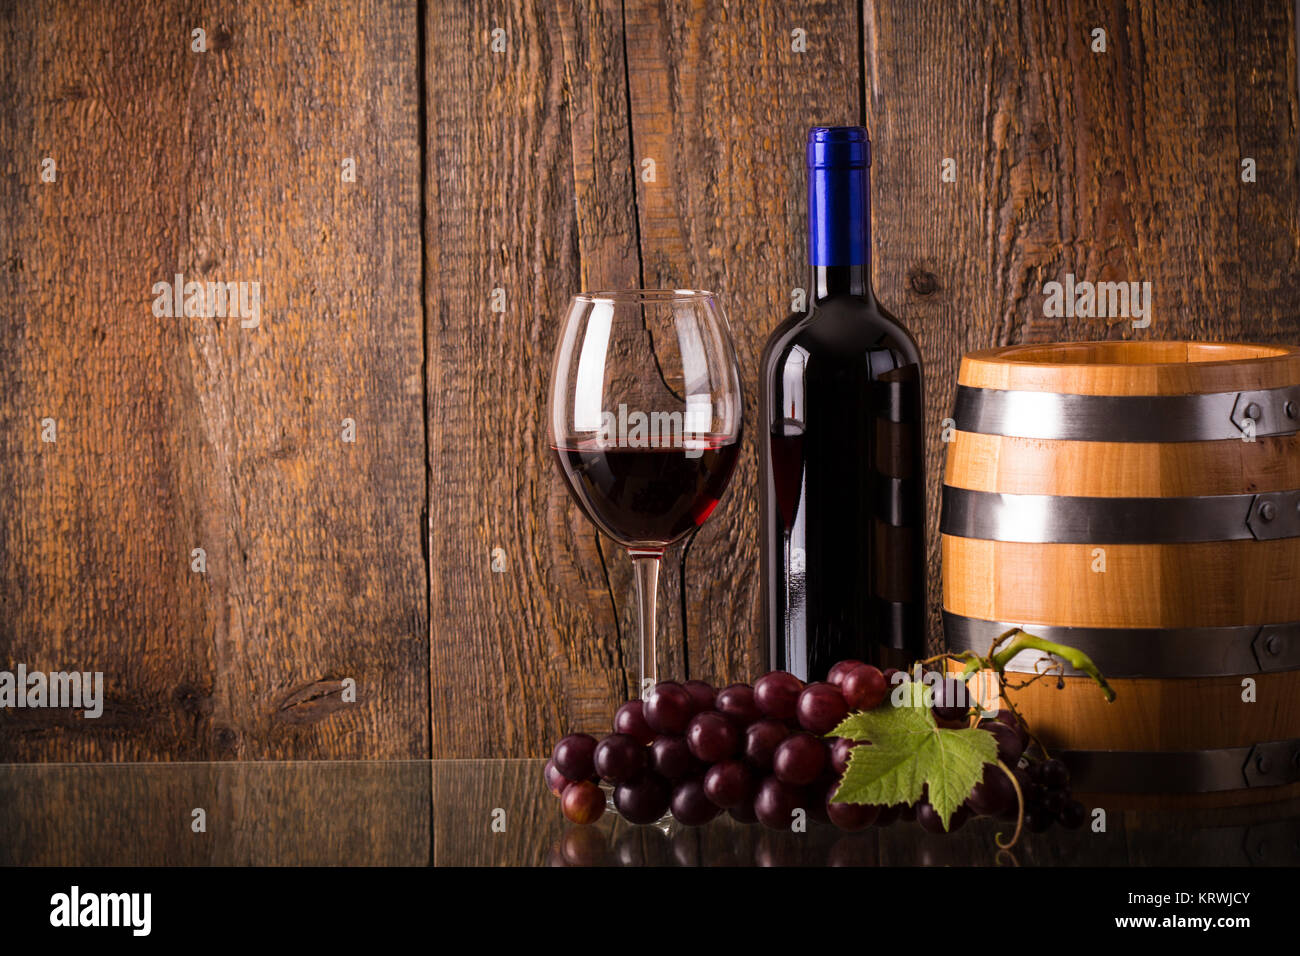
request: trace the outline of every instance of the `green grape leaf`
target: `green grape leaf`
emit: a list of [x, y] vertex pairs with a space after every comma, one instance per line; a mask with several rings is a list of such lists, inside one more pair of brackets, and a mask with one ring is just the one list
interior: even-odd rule
[[928, 797], [947, 829], [950, 819], [982, 777], [985, 765], [997, 763], [996, 737], [984, 730], [972, 727], [956, 730], [938, 727], [926, 699], [924, 686], [914, 683], [905, 689], [902, 705], [889, 704], [848, 716], [831, 734], [869, 743], [852, 749], [848, 767], [833, 798], [834, 802], [882, 805], [912, 804], [921, 799], [923, 788], [928, 786]]

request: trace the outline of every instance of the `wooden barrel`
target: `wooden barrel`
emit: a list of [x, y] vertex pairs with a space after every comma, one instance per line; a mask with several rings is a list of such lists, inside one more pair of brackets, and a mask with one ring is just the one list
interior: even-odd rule
[[[1289, 798], [1300, 792], [1300, 349], [1285, 346], [1171, 342], [1108, 342], [1021, 346], [975, 352], [963, 357], [943, 489], [942, 538], [944, 629], [949, 650], [986, 650], [995, 635], [1013, 626], [1085, 650], [1111, 682], [1118, 698], [1108, 705], [1093, 682], [1068, 669], [1062, 682], [1046, 677], [1011, 695], [1045, 745], [1070, 765], [1074, 789], [1132, 808], [1218, 806]], [[1006, 672], [1010, 684], [1042, 666], [1039, 654], [1021, 653]]]

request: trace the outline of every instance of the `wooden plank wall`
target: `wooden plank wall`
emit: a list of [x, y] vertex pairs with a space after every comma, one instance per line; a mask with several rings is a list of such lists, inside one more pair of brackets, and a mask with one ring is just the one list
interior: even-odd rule
[[[62, 3], [6, 5], [0, 16], [0, 223], [0, 668], [104, 671], [107, 702], [97, 721], [59, 709], [0, 712], [0, 759], [118, 760], [427, 756], [428, 750], [427, 604], [420, 524], [424, 497], [417, 22], [410, 5], [371, 0], [338, 11], [281, 0], [219, 5], [158, 0], [150, 4]], [[238, 318], [156, 318], [152, 287], [178, 273], [189, 279], [261, 282], [260, 325], [245, 329]], [[191, 571], [191, 550], [206, 550], [206, 573]], [[45, 156], [58, 164], [54, 183], [39, 178]], [[356, 183], [342, 181], [342, 160], [356, 159]], [[41, 441], [44, 418], [55, 419], [57, 442]], [[195, 28], [206, 33], [207, 53], [190, 49]], [[345, 678], [356, 681], [356, 703], [343, 700]], [[355, 421], [355, 443], [343, 442], [344, 418]]]
[[[933, 515], [957, 358], [971, 347], [1062, 338], [1207, 337], [1300, 341], [1300, 186], [1295, 5], [1289, 0], [1144, 4], [1134, 0], [867, 0], [696, 2], [689, 0], [368, 0], [347, 10], [292, 2], [118, 5], [66, 1], [0, 10], [0, 593], [0, 667], [105, 670], [110, 701], [98, 722], [55, 711], [0, 712], [0, 760], [539, 755], [566, 729], [600, 730], [631, 689], [636, 656], [630, 563], [579, 516], [552, 469], [542, 416], [553, 348], [568, 295], [581, 288], [695, 284], [716, 289], [729, 310], [753, 415], [761, 344], [806, 282], [802, 142], [807, 125], [865, 121], [872, 131], [875, 279], [880, 298], [918, 335], [928, 367]], [[763, 668], [756, 571], [753, 428], [729, 495], [692, 543], [672, 556], [660, 585], [668, 671], [718, 681], [750, 678]], [[1152, 327], [1044, 318], [1042, 284], [1065, 276], [1152, 282]], [[152, 284], [179, 271], [188, 278], [262, 282], [262, 323], [152, 317]], [[207, 573], [190, 571], [191, 548], [207, 549]], [[207, 30], [208, 53], [189, 50], [194, 27]], [[57, 182], [40, 181], [44, 156], [57, 160]], [[41, 441], [41, 419], [57, 421], [57, 443]], [[342, 182], [340, 163], [356, 157], [357, 182]], [[358, 703], [343, 702], [343, 678], [358, 681]], [[1240, 181], [1244, 157], [1255, 159], [1257, 182]], [[356, 422], [356, 443], [342, 442], [343, 418]], [[1106, 30], [1106, 52], [1092, 51], [1094, 29]]]

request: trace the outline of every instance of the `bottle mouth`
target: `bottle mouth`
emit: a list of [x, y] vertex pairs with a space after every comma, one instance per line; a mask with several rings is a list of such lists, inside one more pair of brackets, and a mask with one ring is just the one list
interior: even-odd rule
[[870, 147], [867, 129], [860, 126], [814, 127], [809, 130], [807, 138], [807, 165], [809, 169], [864, 169], [870, 166]]

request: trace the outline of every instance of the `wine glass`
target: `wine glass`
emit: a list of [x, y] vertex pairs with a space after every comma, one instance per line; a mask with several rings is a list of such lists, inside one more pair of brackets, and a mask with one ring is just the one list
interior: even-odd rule
[[644, 698], [657, 680], [656, 594], [663, 550], [702, 524], [714, 510], [732, 474], [741, 441], [743, 399], [734, 348], [724, 312], [711, 292], [692, 290], [634, 290], [575, 294], [569, 305], [554, 358], [549, 401], [550, 445], [571, 494], [589, 520], [628, 551], [635, 567], [641, 652], [639, 691]]

